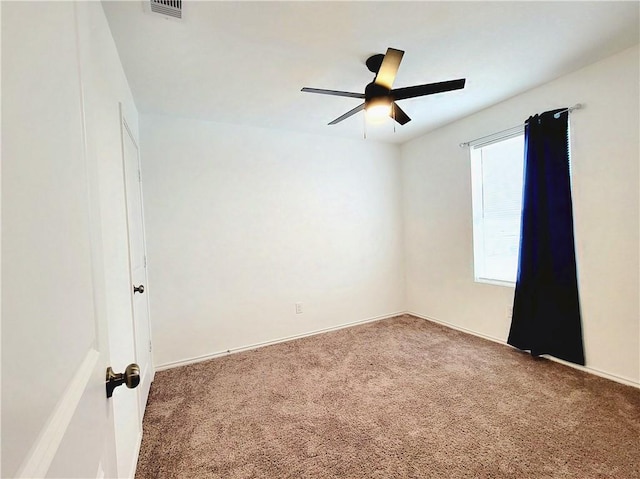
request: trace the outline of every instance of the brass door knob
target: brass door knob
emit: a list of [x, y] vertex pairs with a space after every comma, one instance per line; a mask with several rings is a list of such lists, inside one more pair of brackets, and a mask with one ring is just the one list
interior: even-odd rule
[[138, 365], [132, 362], [125, 370], [124, 373], [115, 373], [111, 367], [108, 367], [106, 373], [106, 392], [108, 398], [112, 397], [113, 390], [120, 385], [125, 384], [130, 389], [137, 387], [140, 382], [140, 369]]
[[133, 288], [134, 294], [137, 293], [144, 293], [145, 287], [144, 289], [144, 285], [136, 286], [134, 284]]

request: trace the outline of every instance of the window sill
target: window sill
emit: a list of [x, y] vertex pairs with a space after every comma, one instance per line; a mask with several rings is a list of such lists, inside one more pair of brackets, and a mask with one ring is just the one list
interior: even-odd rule
[[516, 283], [514, 282], [505, 281], [483, 278], [476, 278], [473, 280], [477, 283], [491, 284], [492, 285], [506, 287], [515, 288]]

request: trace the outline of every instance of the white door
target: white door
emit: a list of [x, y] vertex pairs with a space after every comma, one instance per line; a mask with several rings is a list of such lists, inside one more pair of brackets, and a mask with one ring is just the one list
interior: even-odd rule
[[96, 166], [87, 161], [76, 37], [75, 6], [71, 3], [43, 3], [36, 5], [4, 2], [2, 6], [2, 300], [2, 477], [94, 477], [112, 472], [102, 460], [111, 454], [108, 438], [113, 432], [105, 388], [105, 373], [109, 357], [103, 284], [103, 264], [96, 193]]
[[146, 277], [145, 250], [139, 170], [139, 161], [138, 148], [121, 108], [119, 122], [124, 188], [126, 200], [128, 266], [127, 291], [129, 306], [127, 314], [110, 322], [109, 327], [111, 361], [114, 367], [124, 368], [133, 357], [140, 368], [141, 381], [134, 394], [125, 390], [116, 390], [114, 394], [113, 415], [115, 434], [118, 477], [125, 478], [131, 477], [134, 473], [142, 436], [142, 420], [154, 371], [151, 362], [151, 343], [148, 313], [148, 294]]
[[144, 411], [154, 373], [151, 358], [152, 343], [150, 331], [146, 251], [144, 230], [143, 207], [141, 185], [141, 171], [138, 147], [125, 118], [121, 113], [124, 172], [125, 176], [129, 247], [129, 257], [133, 314], [133, 325], [135, 340], [136, 359], [141, 369], [141, 381], [138, 391], [141, 415]]
[[[106, 211], [104, 198], [114, 196], [104, 190], [103, 166], [113, 158], [112, 150], [121, 151], [120, 135], [110, 136], [110, 129], [120, 132], [116, 102], [111, 102], [109, 88], [100, 86], [101, 74], [88, 68], [83, 72], [88, 51], [83, 51], [91, 35], [106, 31], [100, 4], [57, 2], [2, 2], [2, 401], [1, 477], [41, 477], [90, 478], [132, 474], [140, 435], [141, 412], [137, 389], [117, 388], [110, 400], [106, 398], [105, 378], [107, 366], [113, 366], [117, 373], [136, 360], [131, 311], [114, 314], [115, 304], [110, 295], [123, 282], [111, 280], [124, 268], [117, 263], [105, 224], [127, 223], [125, 208]], [[132, 403], [128, 420], [116, 417]], [[128, 294], [128, 281], [124, 280], [124, 294]], [[116, 323], [129, 324], [119, 331]], [[125, 448], [130, 458], [122, 459]]]

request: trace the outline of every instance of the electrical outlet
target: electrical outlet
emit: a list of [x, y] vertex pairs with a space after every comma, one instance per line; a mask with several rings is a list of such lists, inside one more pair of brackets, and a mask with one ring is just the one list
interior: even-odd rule
[[296, 303], [295, 304], [295, 308], [296, 314], [302, 314], [303, 312], [303, 304], [300, 302]]

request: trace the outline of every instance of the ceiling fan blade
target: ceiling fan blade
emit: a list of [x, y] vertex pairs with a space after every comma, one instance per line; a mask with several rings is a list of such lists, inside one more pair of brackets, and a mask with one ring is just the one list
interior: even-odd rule
[[358, 112], [364, 109], [365, 104], [363, 102], [362, 104], [351, 110], [339, 117], [327, 124], [329, 125], [333, 125], [341, 121], [342, 121]]
[[391, 117], [401, 125], [403, 125], [412, 120], [411, 119], [394, 101], [392, 111], [390, 115]]
[[394, 100], [399, 100], [422, 96], [455, 90], [464, 88], [466, 79], [458, 79], [449, 81], [427, 84], [395, 89], [390, 92]]
[[404, 54], [404, 51], [391, 48], [388, 48], [376, 77], [374, 83], [390, 90], [394, 82], [401, 61]]
[[304, 87], [301, 91], [304, 92], [323, 94], [336, 96], [349, 97], [363, 99], [365, 98], [365, 95], [360, 93], [356, 93], [341, 91], [322, 89]]

